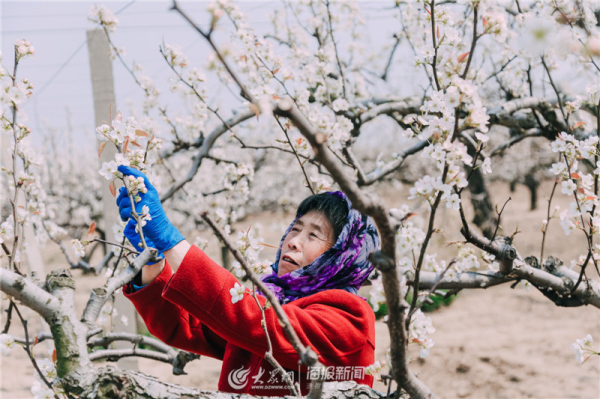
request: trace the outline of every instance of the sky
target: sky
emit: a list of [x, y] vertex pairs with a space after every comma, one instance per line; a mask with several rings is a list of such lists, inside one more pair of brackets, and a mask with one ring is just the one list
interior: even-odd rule
[[[206, 42], [175, 12], [169, 10], [171, 1], [150, 1], [146, 0], [91, 2], [87, 1], [22, 1], [0, 0], [1, 40], [4, 65], [12, 70], [13, 43], [19, 39], [27, 39], [35, 46], [35, 57], [24, 60], [19, 64], [18, 76], [28, 78], [34, 85], [33, 95], [22, 107], [29, 119], [27, 123], [34, 131], [31, 137], [38, 137], [50, 127], [60, 130], [66, 129], [68, 107], [72, 128], [78, 136], [90, 138], [94, 128], [94, 116], [88, 52], [86, 40], [86, 30], [94, 28], [94, 24], [87, 20], [87, 15], [94, 4], [104, 4], [114, 12], [118, 12], [119, 25], [112, 37], [116, 45], [126, 49], [125, 61], [130, 65], [135, 61], [140, 62], [162, 92], [161, 103], [169, 102], [169, 69], [157, 49], [162, 42], [181, 45], [192, 65], [201, 67], [210, 51]], [[396, 22], [389, 10], [388, 2], [364, 2], [360, 5], [364, 9], [372, 40], [379, 41], [389, 38]], [[142, 92], [119, 61], [114, 60], [113, 70], [117, 108], [126, 109], [130, 100], [140, 109]], [[238, 2], [257, 32], [271, 26], [267, 16], [280, 2], [256, 1], [250, 2]], [[208, 21], [207, 1], [183, 1], [179, 4], [193, 18], [201, 23]]]

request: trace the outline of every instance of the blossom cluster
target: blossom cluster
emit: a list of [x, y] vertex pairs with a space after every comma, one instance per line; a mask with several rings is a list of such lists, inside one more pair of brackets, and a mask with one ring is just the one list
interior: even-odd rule
[[189, 63], [186, 57], [183, 53], [181, 47], [178, 45], [173, 45], [165, 44], [162, 48], [163, 53], [166, 58], [171, 66], [185, 67]]
[[254, 170], [252, 164], [246, 164], [240, 163], [238, 164], [229, 164], [224, 168], [223, 185], [227, 190], [235, 190], [244, 194], [247, 195], [249, 191], [249, 182], [252, 182], [254, 175]]
[[592, 346], [593, 340], [592, 335], [588, 334], [582, 339], [578, 339], [573, 343], [571, 344], [571, 348], [574, 353], [576, 361], [580, 364], [584, 363], [590, 356], [596, 355], [600, 355], [600, 352], [594, 350]]
[[313, 188], [316, 194], [331, 190], [332, 184], [328, 179], [322, 176], [314, 176], [310, 178], [311, 185]]
[[[259, 245], [259, 239], [254, 237], [254, 233], [252, 229], [248, 229], [246, 232], [242, 231], [238, 232], [238, 239], [236, 243], [237, 248], [247, 261], [248, 264], [253, 273], [260, 277], [273, 271], [271, 270], [270, 262], [263, 260], [259, 260], [259, 255], [262, 249]], [[240, 263], [236, 261], [232, 263], [233, 273], [238, 277], [243, 277], [246, 273], [242, 268]]]
[[119, 21], [118, 20], [112, 11], [103, 5], [98, 6], [94, 5], [88, 15], [88, 20], [95, 23], [98, 23], [104, 26], [110, 33], [114, 33], [117, 27]]
[[136, 141], [136, 131], [140, 130], [137, 122], [134, 117], [129, 117], [124, 123], [119, 112], [115, 120], [112, 121], [110, 125], [104, 124], [96, 128], [97, 138], [101, 141], [109, 141], [116, 145], [123, 145], [126, 140], [132, 141]]
[[140, 192], [144, 194], [148, 191], [146, 187], [144, 178], [140, 176], [136, 178], [130, 174], [123, 179], [127, 181], [128, 193], [133, 196], [135, 202], [141, 202]]
[[[162, 140], [149, 136], [146, 132], [142, 130], [134, 117], [129, 117], [124, 123], [122, 119], [120, 111], [115, 120], [112, 121], [110, 125], [104, 124], [96, 128], [97, 137], [102, 142], [101, 147], [101, 151], [107, 143], [111, 143], [122, 151], [114, 155], [115, 159], [107, 162], [103, 162], [99, 174], [109, 181], [115, 178], [122, 178], [123, 176], [118, 170], [118, 165], [130, 166], [140, 170], [143, 172], [149, 168], [150, 161], [148, 155], [150, 153], [156, 153], [162, 146]], [[134, 196], [138, 191], [145, 192], [146, 189], [142, 181], [134, 184], [132, 180]], [[144, 143], [139, 143], [143, 140], [147, 140], [143, 149]], [[138, 148], [130, 148], [134, 146]]]
[[430, 349], [434, 346], [435, 342], [428, 336], [436, 331], [432, 324], [430, 317], [425, 316], [421, 309], [417, 309], [414, 313], [410, 321], [408, 329], [409, 335], [409, 342], [418, 344], [420, 347], [420, 357], [425, 358], [429, 355]]
[[598, 136], [593, 136], [580, 140], [565, 132], [561, 132], [551, 144], [552, 151], [561, 154], [562, 161], [552, 164], [550, 171], [561, 181], [561, 193], [574, 197], [569, 207], [560, 213], [560, 224], [566, 236], [576, 229], [583, 229], [587, 227], [581, 224], [582, 219], [589, 217], [591, 232], [598, 233], [600, 225], [600, 215], [597, 215], [598, 197], [594, 190], [595, 183], [600, 173], [600, 161], [592, 173], [585, 173], [579, 170], [580, 159], [586, 159], [594, 162], [594, 158], [598, 155]]
[[32, 46], [30, 42], [24, 39], [23, 39], [15, 41], [15, 45], [17, 52], [17, 56], [18, 58], [25, 57], [30, 55], [33, 56], [35, 52], [35, 48]]
[[72, 246], [72, 249], [75, 255], [79, 257], [84, 257], [85, 255], [85, 248], [83, 244], [80, 240], [74, 239], [73, 238], [71, 242]]
[[[8, 71], [0, 64], [0, 129], [12, 132], [13, 129], [12, 122], [5, 114], [6, 110], [13, 107], [17, 107], [32, 95], [33, 84], [27, 79], [17, 79], [13, 82]], [[30, 43], [23, 40], [17, 40], [15, 47], [18, 51], [23, 50], [25, 53], [18, 52], [18, 59], [33, 54], [33, 46], [30, 46]], [[24, 133], [30, 132], [22, 123], [19, 127], [21, 137], [24, 137]], [[19, 44], [21, 43], [28, 43], [26, 44]]]

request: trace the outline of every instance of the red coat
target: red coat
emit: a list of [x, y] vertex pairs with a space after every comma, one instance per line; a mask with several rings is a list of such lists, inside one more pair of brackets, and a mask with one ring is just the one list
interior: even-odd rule
[[[219, 391], [269, 396], [289, 396], [289, 391], [280, 376], [276, 375], [264, 355], [268, 348], [261, 322], [260, 310], [251, 295], [244, 295], [243, 299], [233, 305], [229, 291], [238, 280], [229, 272], [214, 262], [201, 250], [192, 245], [175, 275], [167, 262], [163, 271], [152, 283], [134, 293], [129, 284], [123, 288], [125, 296], [131, 300], [152, 334], [167, 344], [184, 350], [219, 359], [223, 361], [218, 387]], [[312, 348], [319, 356], [320, 361], [328, 368], [328, 380], [351, 380], [371, 386], [374, 378], [364, 373], [364, 368], [374, 363], [374, 347], [375, 341], [374, 314], [366, 301], [355, 295], [342, 290], [328, 290], [285, 304], [283, 308], [302, 343]], [[303, 395], [308, 393], [311, 375], [307, 367], [299, 365], [299, 358], [280, 325], [273, 308], [265, 310], [266, 321], [275, 359], [293, 376], [293, 380], [300, 383]], [[260, 303], [264, 305], [265, 297], [258, 296]]]

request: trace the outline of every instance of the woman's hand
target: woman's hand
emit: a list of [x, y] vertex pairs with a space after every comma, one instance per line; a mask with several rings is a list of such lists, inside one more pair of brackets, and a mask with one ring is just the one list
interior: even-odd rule
[[[117, 169], [126, 176], [133, 176], [137, 178], [141, 177], [147, 190], [145, 193], [140, 191], [136, 194], [142, 199], [135, 204], [136, 212], [141, 215], [143, 207], [147, 206], [150, 217], [146, 219], [145, 224], [143, 224], [142, 229], [144, 236], [153, 242], [155, 248], [162, 252], [170, 249], [180, 242], [184, 240], [184, 238], [168, 219], [164, 211], [159, 198], [158, 193], [144, 174], [137, 170], [127, 166], [121, 165]], [[132, 219], [131, 210], [132, 212], [131, 202], [128, 196], [127, 191], [124, 187], [119, 190], [117, 201], [121, 218], [124, 221]]]
[[[141, 269], [141, 285], [146, 285], [150, 283], [161, 273], [164, 268], [164, 255], [160, 250], [157, 255], [160, 260], [156, 262], [149, 262]], [[139, 234], [136, 230], [137, 223], [131, 218], [123, 231], [123, 233], [136, 250], [140, 251], [143, 250]], [[155, 247], [154, 243], [147, 237], [144, 238], [148, 247], [156, 248]]]

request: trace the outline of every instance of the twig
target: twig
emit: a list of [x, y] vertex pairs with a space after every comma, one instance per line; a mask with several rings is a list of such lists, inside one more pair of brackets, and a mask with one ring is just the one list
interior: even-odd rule
[[383, 74], [381, 75], [381, 79], [385, 81], [387, 81], [387, 76], [392, 63], [393, 57], [395, 53], [395, 52], [399, 45], [401, 40], [399, 35], [394, 34], [393, 36], [396, 40], [393, 46], [387, 61]]
[[127, 247], [123, 245], [111, 242], [97, 238], [95, 238], [89, 241], [90, 242], [99, 242], [118, 247], [129, 252], [133, 254], [139, 255], [141, 253]]
[[[413, 296], [409, 313], [407, 319], [407, 326], [410, 322], [410, 320], [416, 309], [419, 287], [419, 276], [424, 259], [428, 244], [434, 232], [434, 222], [438, 206], [439, 206], [443, 193], [441, 190], [437, 195], [434, 202], [431, 206], [430, 215], [426, 235], [421, 245], [419, 256], [415, 269], [415, 276], [413, 284]], [[441, 181], [445, 182], [449, 167], [446, 162], [442, 174]]]
[[313, 188], [302, 162], [299, 157], [297, 152], [289, 136], [287, 131], [281, 123], [278, 117], [276, 116], [275, 115], [275, 119], [277, 123], [280, 127], [284, 133], [289, 144], [299, 164], [304, 175], [309, 189], [313, 195], [316, 194]]
[[333, 44], [336, 59], [340, 73], [340, 76], [342, 81], [343, 97], [346, 98], [346, 86], [344, 73], [341, 61], [339, 55], [336, 42], [334, 38], [333, 33], [332, 17], [330, 9], [330, 4], [329, 0], [326, 0], [325, 4], [327, 10], [329, 30], [329, 35]]
[[14, 308], [23, 325], [25, 336], [25, 343], [24, 348], [34, 367], [36, 371], [42, 380], [53, 392], [55, 399], [59, 399], [52, 386], [52, 385], [46, 378], [39, 368], [39, 367], [31, 352], [27, 325], [28, 321], [24, 319], [20, 312], [18, 308], [14, 303], [12, 299], [9, 299]]
[[[120, 262], [123, 257], [128, 261], [128, 254], [124, 253], [125, 247], [121, 247], [119, 254], [116, 261], [115, 260], [114, 265], [111, 274], [110, 278], [114, 277], [115, 274]], [[123, 246], [124, 245], [126, 238], [124, 235], [122, 242]]]
[[[490, 156], [491, 157], [495, 156], [502, 153], [503, 151], [517, 143], [525, 139], [535, 137], [539, 137], [544, 136], [543, 130], [535, 129], [531, 129], [535, 131], [529, 133], [523, 134], [512, 139], [505, 143], [500, 145], [491, 151]], [[535, 109], [531, 111], [535, 113]]]
[[8, 309], [6, 311], [7, 313], [5, 325], [2, 331], [2, 334], [4, 334], [8, 333], [11, 323], [12, 317], [12, 312], [14, 305], [15, 304], [11, 301], [10, 301]]
[[[19, 138], [18, 138], [16, 121], [17, 115], [17, 105], [13, 102], [11, 106], [12, 112], [12, 120], [11, 125], [13, 133], [14, 143], [14, 147], [12, 155], [12, 165], [13, 169], [12, 172], [14, 187], [15, 190], [13, 199], [11, 201], [13, 217], [13, 226], [14, 238], [12, 251], [10, 251], [11, 255], [9, 258], [9, 270], [14, 268], [20, 274], [22, 274], [19, 269], [17, 264], [14, 260], [14, 256], [17, 252], [18, 246], [20, 244], [19, 239], [19, 227], [17, 215], [18, 197], [20, 185], [18, 184], [17, 177], [17, 162]], [[19, 60], [17, 48], [14, 45], [14, 67], [12, 76], [10, 76], [12, 80], [12, 86], [16, 88], [16, 77]]]
[[486, 82], [490, 79], [497, 76], [499, 74], [504, 71], [504, 70], [511, 62], [517, 58], [517, 56], [515, 55], [503, 65], [500, 69], [489, 76], [483, 81]]
[[186, 81], [178, 71], [174, 67], [169, 61], [162, 47], [159, 50], [161, 54], [171, 69], [177, 76], [180, 81], [193, 91], [196, 96], [202, 103], [206, 104], [206, 108], [216, 116], [227, 128], [232, 133], [234, 133], [232, 129], [228, 124], [221, 116], [218, 112], [218, 110], [213, 108], [207, 104], [200, 94], [192, 84]]
[[142, 220], [135, 209], [136, 203], [135, 199], [133, 197], [132, 191], [129, 186], [129, 180], [124, 175], [122, 180], [127, 192], [131, 205], [131, 215], [137, 224], [137, 231], [140, 238], [140, 244], [143, 249], [147, 248], [145, 237], [143, 233], [142, 224]]
[[432, 295], [442, 280], [447, 271], [451, 268], [450, 267], [458, 261], [457, 258], [453, 258], [439, 276], [435, 282], [432, 286], [429, 291], [429, 295]]
[[500, 211], [498, 214], [498, 219], [497, 221], [495, 230], [493, 235], [492, 236], [491, 241], [493, 242], [496, 237], [497, 232], [501, 222], [501, 216], [507, 204], [511, 199], [511, 197], [509, 197], [505, 202]]
[[[542, 55], [541, 60], [541, 61], [548, 76], [551, 85], [557, 97], [558, 102], [563, 119], [567, 120], [567, 123], [568, 121], [568, 117], [565, 112], [561, 98], [560, 93], [553, 80], [549, 69], [545, 61], [544, 55], [543, 57]], [[567, 124], [568, 127], [568, 123]]]
[[197, 32], [207, 40], [209, 44], [212, 48], [216, 55], [231, 77], [236, 83], [244, 95], [251, 103], [256, 104], [256, 101], [253, 96], [245, 87], [238, 78], [224, 58], [220, 51], [219, 51], [211, 37], [212, 29], [205, 33], [184, 11], [179, 8], [177, 1], [173, 0], [171, 9], [177, 11]]
[[[555, 181], [552, 189], [551, 194], [548, 200], [547, 215], [546, 221], [547, 221], [546, 225], [543, 228], [542, 234], [543, 232], [543, 234], [541, 246], [540, 261], [540, 265], [543, 265], [543, 257], [545, 245], [545, 241], [548, 227], [551, 219], [550, 216], [551, 203], [555, 193], [556, 188], [558, 184], [558, 179], [555, 179]], [[560, 161], [560, 157], [559, 155], [559, 159]]]
[[437, 91], [441, 91], [441, 86], [437, 74], [437, 62], [438, 48], [436, 42], [435, 16], [435, 0], [431, 0], [430, 7], [431, 27], [432, 37], [432, 41], [434, 50], [434, 54], [432, 62], [432, 66], [434, 78], [434, 82], [436, 86]]
[[284, 380], [288, 386], [292, 395], [299, 397], [301, 396], [294, 386], [289, 376], [282, 367], [272, 355], [272, 345], [270, 337], [268, 331], [266, 318], [265, 313], [265, 309], [260, 303], [257, 297], [256, 290], [253, 283], [252, 295], [251, 294], [260, 310], [262, 322], [261, 325], [265, 334], [268, 346], [268, 350], [265, 354], [265, 358], [281, 375]]
[[479, 38], [477, 34], [478, 13], [478, 9], [479, 3], [475, 3], [474, 7], [473, 28], [473, 37], [470, 50], [468, 57], [467, 63], [463, 72], [461, 76], [462, 79], [466, 79], [473, 57], [476, 44]]

